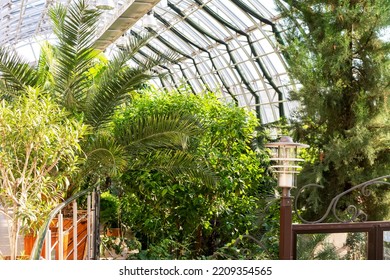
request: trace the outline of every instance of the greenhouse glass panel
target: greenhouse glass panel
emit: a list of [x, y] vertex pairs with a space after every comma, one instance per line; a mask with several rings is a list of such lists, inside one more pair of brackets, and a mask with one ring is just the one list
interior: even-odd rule
[[[285, 106], [284, 112], [287, 117], [297, 104], [288, 101], [288, 93], [295, 87], [286, 73], [285, 61], [279, 51], [275, 33], [282, 30], [278, 14], [272, 1], [260, 0], [170, 0], [166, 1], [150, 0], [114, 0], [115, 5], [113, 10], [103, 12], [100, 24], [101, 33], [96, 35], [97, 40], [108, 42], [108, 46], [103, 48], [108, 56], [117, 49], [116, 42], [121, 36], [148, 31], [153, 33], [148, 48], [142, 48], [140, 53], [128, 64], [135, 65], [143, 61], [146, 56], [155, 55], [168, 50], [178, 53], [180, 60], [165, 67], [155, 67], [154, 72], [170, 72], [171, 77], [162, 83], [158, 78], [152, 83], [169, 88], [183, 84], [191, 85], [194, 93], [203, 92], [206, 83], [209, 90], [221, 92], [225, 99], [232, 101], [242, 106], [248, 106], [261, 112], [262, 122], [274, 121], [280, 117], [279, 106]], [[52, 34], [48, 12], [54, 3], [71, 3], [67, 0], [54, 1], [32, 0], [0, 0], [0, 45], [11, 46], [27, 57], [28, 62], [35, 63], [39, 57], [40, 43], [45, 40], [52, 40]], [[147, 12], [153, 15], [157, 21], [156, 26], [146, 28], [144, 25]], [[90, 4], [94, 6], [95, 0], [90, 0]], [[120, 25], [125, 21], [127, 25]], [[133, 6], [133, 2], [139, 5]], [[116, 31], [114, 35], [109, 33]]]

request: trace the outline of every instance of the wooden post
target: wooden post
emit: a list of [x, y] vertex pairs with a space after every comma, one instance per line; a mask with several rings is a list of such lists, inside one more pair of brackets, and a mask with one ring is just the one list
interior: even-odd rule
[[289, 189], [283, 187], [280, 208], [280, 229], [279, 252], [279, 258], [282, 260], [290, 260], [293, 258], [292, 249], [292, 211], [291, 198], [289, 194]]

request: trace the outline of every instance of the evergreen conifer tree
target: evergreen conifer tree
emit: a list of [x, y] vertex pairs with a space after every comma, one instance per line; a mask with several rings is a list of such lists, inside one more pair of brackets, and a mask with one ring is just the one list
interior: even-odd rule
[[[314, 219], [322, 214], [333, 197], [355, 185], [376, 177], [390, 174], [390, 117], [389, 113], [390, 77], [390, 40], [386, 32], [390, 34], [390, 1], [386, 0], [289, 0], [276, 2], [287, 24], [285, 54], [290, 66], [290, 74], [302, 86], [291, 94], [293, 100], [299, 101], [301, 105], [293, 122], [296, 139], [311, 146], [307, 153], [307, 166], [300, 175], [300, 184], [317, 183], [326, 187], [311, 193], [304, 203], [312, 206], [313, 211], [305, 217]], [[369, 220], [382, 220], [388, 215], [390, 204], [388, 197], [389, 189], [372, 187], [372, 196], [365, 196], [361, 193], [353, 193], [337, 206], [342, 210], [352, 203], [359, 204], [360, 208], [367, 213]]]

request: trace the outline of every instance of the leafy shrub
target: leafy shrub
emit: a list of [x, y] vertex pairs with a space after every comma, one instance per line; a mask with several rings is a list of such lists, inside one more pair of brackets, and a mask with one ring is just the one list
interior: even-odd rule
[[119, 198], [116, 196], [107, 191], [101, 194], [100, 207], [100, 222], [107, 227], [118, 228], [119, 226], [119, 213], [120, 205]]
[[[204, 185], [197, 177], [180, 175], [173, 178], [159, 172], [140, 169], [129, 169], [122, 175], [121, 184], [124, 189], [124, 195], [121, 199], [122, 222], [131, 228], [137, 238], [142, 244], [141, 258], [202, 258], [210, 256], [241, 235], [249, 234], [256, 237], [263, 232], [259, 214], [264, 211], [267, 203], [265, 198], [273, 195], [274, 181], [268, 170], [269, 161], [268, 154], [256, 143], [265, 137], [254, 114], [233, 104], [226, 104], [219, 101], [215, 94], [210, 93], [203, 96], [198, 96], [182, 93], [165, 93], [153, 92], [133, 96], [133, 102], [118, 115], [114, 121], [114, 132], [124, 125], [128, 126], [149, 114], [166, 114], [170, 112], [180, 112], [184, 114], [197, 116], [203, 129], [203, 133], [190, 139], [187, 151], [200, 158], [219, 179], [216, 185]], [[252, 244], [251, 248], [259, 252], [263, 249]], [[272, 216], [261, 215], [268, 219]]]

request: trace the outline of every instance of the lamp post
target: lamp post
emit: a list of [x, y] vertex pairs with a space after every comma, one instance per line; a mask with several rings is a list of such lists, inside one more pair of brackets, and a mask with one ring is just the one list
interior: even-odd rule
[[282, 136], [279, 141], [266, 144], [265, 146], [271, 149], [273, 153], [271, 158], [276, 164], [272, 166], [274, 170], [274, 172], [278, 174], [278, 186], [282, 191], [280, 206], [280, 229], [279, 252], [279, 257], [283, 260], [292, 259], [292, 206], [290, 192], [291, 188], [295, 187], [296, 181], [296, 175], [299, 171], [300, 167], [297, 163], [304, 160], [297, 158], [298, 148], [305, 148], [310, 147], [307, 145], [293, 142], [292, 138], [288, 136]]

